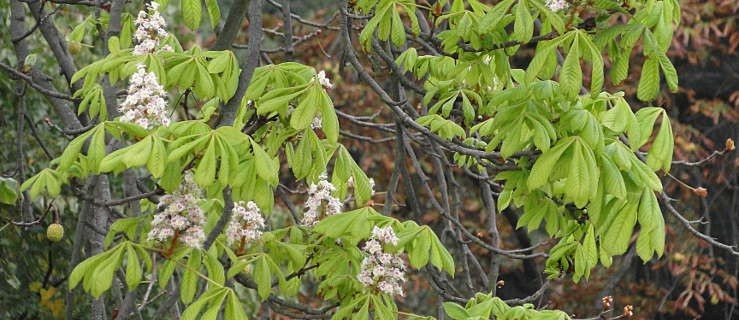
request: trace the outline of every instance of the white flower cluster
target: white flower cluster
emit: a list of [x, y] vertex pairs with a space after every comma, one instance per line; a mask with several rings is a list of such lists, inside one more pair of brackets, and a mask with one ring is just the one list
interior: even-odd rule
[[308, 192], [308, 198], [304, 206], [308, 209], [304, 214], [302, 221], [301, 221], [303, 225], [311, 226], [317, 223], [320, 218], [321, 209], [323, 208], [324, 216], [334, 215], [342, 212], [343, 204], [340, 200], [332, 195], [332, 194], [336, 189], [327, 179], [326, 175], [321, 175], [317, 184], [310, 184]]
[[183, 181], [178, 189], [171, 194], [161, 197], [159, 205], [160, 208], [165, 207], [162, 212], [155, 214], [154, 218], [151, 223], [152, 228], [148, 235], [148, 240], [162, 243], [176, 238], [187, 246], [194, 248], [200, 248], [205, 239], [205, 235], [203, 227], [205, 223], [205, 218], [203, 210], [199, 207], [198, 203], [202, 195], [202, 191], [196, 184], [191, 172], [187, 172], [183, 177]]
[[142, 127], [149, 129], [159, 125], [167, 126], [171, 123], [167, 115], [167, 108], [166, 93], [153, 72], [147, 72], [144, 65], [139, 64], [137, 72], [131, 76], [126, 98], [120, 105], [119, 110], [122, 114], [120, 118], [121, 121], [134, 123]]
[[258, 239], [262, 236], [262, 230], [265, 226], [265, 221], [260, 212], [260, 210], [256, 204], [252, 201], [246, 202], [240, 201], [235, 203], [232, 212], [232, 218], [226, 230], [227, 242], [230, 246], [231, 244], [243, 241], [245, 244]]
[[557, 12], [568, 8], [569, 6], [568, 2], [565, 0], [547, 0], [546, 5], [549, 9], [555, 12]]
[[360, 272], [357, 277], [362, 284], [370, 288], [378, 290], [391, 296], [400, 295], [404, 295], [402, 285], [405, 280], [405, 274], [406, 268], [404, 260], [399, 255], [383, 252], [383, 244], [388, 244], [397, 245], [398, 239], [391, 227], [384, 227], [380, 228], [375, 226], [370, 239], [366, 241], [362, 249], [366, 255], [361, 264], [360, 268]]
[[320, 82], [319, 83], [326, 88], [331, 89], [333, 88], [333, 85], [330, 81], [326, 75], [325, 71], [321, 71], [316, 75], [316, 79]]
[[[134, 48], [133, 55], [142, 55], [156, 52], [159, 46], [161, 39], [165, 38], [168, 34], [164, 28], [166, 27], [166, 23], [164, 19], [158, 12], [159, 3], [155, 1], [151, 1], [147, 7], [147, 11], [140, 11], [135, 22], [137, 29], [134, 34], [137, 44]], [[166, 48], [162, 48], [162, 50], [171, 51], [170, 47], [166, 46]]]

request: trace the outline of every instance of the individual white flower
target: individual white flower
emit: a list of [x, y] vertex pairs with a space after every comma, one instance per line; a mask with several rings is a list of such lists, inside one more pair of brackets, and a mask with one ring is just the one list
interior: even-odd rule
[[[371, 193], [371, 195], [374, 195], [375, 193], [375, 189], [376, 183], [374, 179], [373, 178], [369, 178], [369, 185]], [[347, 181], [347, 186], [350, 188], [354, 188], [355, 186], [354, 177], [352, 176], [351, 175]]]
[[316, 115], [313, 119], [311, 124], [311, 128], [314, 129], [318, 129], [322, 128], [322, 118], [320, 115]]
[[[165, 38], [168, 34], [164, 28], [166, 27], [166, 23], [164, 19], [158, 11], [159, 3], [153, 1], [149, 3], [146, 11], [142, 10], [138, 14], [135, 24], [137, 28], [133, 36], [137, 43], [133, 51], [133, 55], [141, 55], [149, 53], [155, 53], [159, 46], [161, 39]], [[161, 48], [166, 51], [167, 49]]]
[[319, 83], [326, 88], [331, 89], [333, 88], [333, 85], [330, 81], [326, 75], [325, 71], [321, 71], [316, 75], [316, 79], [320, 82]]
[[321, 213], [325, 216], [337, 214], [343, 212], [343, 203], [337, 198], [332, 195], [332, 194], [336, 189], [327, 179], [326, 175], [320, 175], [318, 183], [309, 185], [308, 196], [305, 205], [307, 209], [303, 216], [301, 224], [311, 226], [317, 223], [321, 217]]
[[397, 254], [390, 253], [383, 251], [383, 244], [397, 244], [398, 239], [391, 227], [375, 227], [370, 238], [365, 243], [362, 250], [365, 255], [360, 266], [360, 271], [357, 277], [358, 281], [370, 289], [382, 292], [391, 296], [400, 295], [404, 295], [402, 285], [405, 281], [405, 274], [406, 268], [404, 260]]
[[242, 201], [235, 203], [232, 212], [232, 218], [226, 230], [227, 239], [227, 243], [231, 245], [238, 242], [248, 243], [260, 238], [262, 234], [262, 230], [265, 226], [265, 221], [257, 205], [253, 201], [245, 202]]
[[375, 226], [371, 234], [372, 238], [378, 239], [380, 242], [394, 244], [392, 245], [397, 245], [398, 239], [391, 227], [384, 227], [382, 228]]
[[192, 173], [188, 171], [183, 175], [183, 180], [178, 189], [171, 194], [163, 196], [160, 200], [159, 207], [164, 209], [156, 214], [151, 222], [152, 228], [148, 234], [148, 240], [163, 243], [170, 241], [175, 237], [187, 246], [195, 248], [200, 248], [205, 239], [205, 234], [203, 228], [205, 221], [204, 211], [198, 205], [202, 192], [199, 187], [195, 184]]
[[493, 57], [489, 55], [485, 55], [484, 59], [483, 60], [483, 64], [487, 65], [492, 61]]
[[128, 94], [125, 99], [120, 105], [119, 110], [122, 114], [120, 118], [121, 121], [134, 123], [145, 128], [150, 129], [159, 125], [168, 126], [170, 122], [167, 112], [167, 106], [166, 93], [153, 72], [147, 72], [144, 65], [140, 64], [137, 67], [137, 72], [132, 75], [129, 81]]
[[557, 12], [568, 8], [569, 6], [568, 2], [565, 0], [547, 0], [546, 5], [549, 9], [555, 12]]

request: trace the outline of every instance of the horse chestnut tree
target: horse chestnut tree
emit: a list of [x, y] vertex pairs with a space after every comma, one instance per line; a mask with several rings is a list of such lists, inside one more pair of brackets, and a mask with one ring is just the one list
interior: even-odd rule
[[[289, 318], [374, 319], [571, 319], [566, 310], [540, 310], [532, 303], [546, 291], [547, 281], [528, 297], [505, 300], [497, 295], [502, 263], [518, 260], [538, 261], [546, 278], [588, 279], [595, 268], [607, 268], [633, 246], [643, 262], [664, 255], [665, 223], [659, 201], [667, 199], [659, 176], [670, 171], [673, 155], [673, 131], [665, 110], [648, 104], [657, 98], [663, 85], [677, 91], [677, 73], [666, 53], [681, 14], [677, 0], [523, 0], [477, 1], [346, 0], [326, 1], [335, 16], [320, 24], [292, 13], [289, 0], [71, 1], [11, 0], [11, 32], [20, 64], [7, 70], [21, 83], [45, 95], [71, 141], [44, 168], [19, 186], [24, 202], [73, 196], [81, 203], [79, 212], [60, 215], [64, 222], [78, 221], [69, 242], [73, 256], [66, 284], [67, 316], [98, 319], [157, 318], [168, 314], [183, 319], [244, 319], [277, 313]], [[390, 176], [371, 176], [341, 136], [373, 140], [341, 128], [347, 125], [378, 129], [392, 137], [394, 167]], [[333, 35], [343, 75], [293, 61], [295, 45], [325, 34]], [[380, 100], [359, 108], [387, 114], [395, 123], [373, 123], [374, 117], [351, 115], [334, 104], [334, 96], [353, 74]], [[66, 83], [62, 87], [44, 77], [37, 64], [28, 64], [26, 10], [35, 18]], [[496, 216], [507, 210], [516, 213], [516, 226], [537, 234], [544, 244], [514, 249], [504, 248]], [[65, 14], [90, 13], [67, 33], [47, 21], [61, 7]], [[463, 200], [477, 200], [480, 228], [461, 218]], [[408, 302], [423, 289], [439, 307], [413, 309]], [[264, 28], [263, 16], [269, 8], [282, 12], [283, 22], [274, 29]], [[617, 85], [632, 76], [639, 85], [625, 92], [606, 92], [606, 81]], [[325, 31], [296, 37], [294, 23]], [[245, 46], [237, 44], [244, 19], [248, 20]], [[625, 309], [603, 317], [633, 316], [633, 307]], [[184, 28], [211, 40], [194, 42]], [[92, 59], [75, 61], [81, 50], [91, 51]], [[280, 35], [268, 49], [264, 34]], [[635, 54], [646, 57], [639, 66], [629, 62]], [[432, 211], [440, 220], [420, 219]], [[9, 187], [2, 199], [16, 196]], [[71, 304], [87, 300], [81, 309]]]

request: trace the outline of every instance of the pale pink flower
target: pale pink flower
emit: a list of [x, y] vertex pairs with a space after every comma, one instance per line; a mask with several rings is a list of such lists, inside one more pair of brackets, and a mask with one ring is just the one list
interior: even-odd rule
[[405, 274], [406, 268], [404, 260], [397, 254], [388, 253], [383, 250], [383, 246], [388, 244], [397, 245], [398, 239], [391, 227], [375, 227], [372, 233], [371, 238], [366, 241], [362, 250], [365, 256], [362, 261], [359, 274], [357, 276], [358, 281], [368, 288], [382, 292], [391, 296], [400, 295], [405, 295], [402, 286], [405, 281]]
[[164, 196], [160, 199], [159, 208], [163, 210], [155, 215], [151, 222], [152, 228], [148, 234], [148, 240], [161, 243], [169, 242], [176, 234], [180, 235], [178, 239], [188, 247], [200, 248], [205, 239], [205, 234], [203, 229], [205, 221], [204, 212], [198, 205], [203, 192], [195, 183], [191, 172], [187, 171], [183, 176], [183, 180], [179, 188], [172, 193]]

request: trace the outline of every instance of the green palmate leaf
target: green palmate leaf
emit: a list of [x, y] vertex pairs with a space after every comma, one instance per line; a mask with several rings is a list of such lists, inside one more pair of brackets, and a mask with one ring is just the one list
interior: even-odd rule
[[225, 274], [223, 266], [219, 261], [217, 255], [217, 251], [214, 245], [206, 254], [203, 261], [206, 267], [208, 274], [208, 278], [214, 282], [222, 286], [225, 285]]
[[205, 4], [207, 9], [212, 29], [216, 29], [220, 21], [221, 15], [217, 0], [205, 0]]
[[498, 28], [502, 21], [503, 16], [507, 13], [509, 9], [513, 4], [515, 0], [505, 0], [496, 4], [481, 20], [479, 24], [480, 32], [483, 33], [488, 33]]
[[669, 118], [665, 114], [662, 118], [662, 122], [659, 130], [653, 142], [648, 154], [646, 163], [651, 169], [656, 171], [662, 168], [668, 173], [671, 167], [673, 150], [674, 146], [673, 135]]
[[353, 182], [353, 187], [357, 205], [362, 206], [372, 198], [373, 192], [372, 183], [369, 178], [354, 160], [348, 150], [344, 146], [339, 146], [332, 176], [332, 181], [336, 187], [336, 196], [342, 198], [346, 196], [346, 192], [349, 187], [347, 182], [350, 178]]
[[452, 302], [444, 302], [443, 306], [445, 313], [450, 317], [455, 320], [464, 320], [469, 319], [470, 316], [466, 309], [456, 303]]
[[[181, 319], [185, 320], [206, 319], [215, 319], [218, 311], [224, 299], [230, 290], [226, 288], [219, 289], [213, 289], [206, 292], [202, 295], [186, 309], [182, 314]], [[202, 311], [207, 305], [208, 307], [202, 317], [199, 317]]]
[[193, 91], [197, 96], [203, 100], [209, 99], [215, 96], [215, 86], [212, 78], [206, 67], [202, 63], [197, 63], [196, 66], [197, 66], [195, 78], [195, 86], [193, 87]]
[[615, 216], [610, 226], [606, 230], [605, 234], [601, 243], [605, 251], [612, 255], [616, 255], [623, 254], [628, 248], [634, 226], [637, 220], [637, 205], [633, 203], [627, 203]]
[[536, 160], [527, 180], [527, 185], [530, 190], [534, 190], [543, 186], [547, 183], [554, 167], [565, 152], [572, 144], [575, 138], [569, 137], [559, 141], [555, 146], [546, 152], [545, 152]]
[[652, 190], [645, 188], [642, 193], [637, 211], [638, 221], [641, 227], [640, 233], [636, 245], [637, 253], [644, 262], [649, 261], [655, 252], [659, 258], [663, 253], [665, 232], [664, 225], [664, 220], [655, 195]]
[[645, 107], [637, 111], [635, 115], [637, 119], [639, 130], [638, 128], [639, 135], [630, 141], [629, 142], [631, 145], [633, 151], [637, 150], [647, 142], [649, 138], [652, 134], [654, 124], [657, 118], [663, 111], [663, 109], [655, 107]]
[[635, 157], [632, 156], [631, 159], [633, 169], [629, 172], [639, 181], [636, 181], [645, 185], [651, 189], [658, 192], [662, 191], [662, 186], [661, 182], [659, 178], [646, 164]]
[[84, 133], [77, 137], [69, 143], [62, 154], [59, 158], [59, 164], [58, 168], [61, 170], [65, 170], [69, 168], [77, 159], [81, 150], [84, 145], [85, 141], [96, 131], [91, 130]]
[[605, 112], [601, 113], [600, 118], [601, 123], [607, 128], [617, 133], [622, 133], [624, 132], [637, 122], [635, 117], [628, 104], [623, 98], [619, 98], [614, 102], [614, 107]]
[[302, 130], [310, 126], [317, 113], [322, 102], [321, 95], [322, 88], [318, 85], [313, 85], [308, 90], [306, 94], [301, 97], [301, 101], [291, 115], [290, 122], [291, 127], [297, 130]]
[[325, 235], [332, 238], [347, 238], [356, 242], [362, 239], [368, 238], [371, 233], [372, 225], [368, 219], [380, 216], [375, 210], [370, 207], [364, 207], [358, 209], [326, 217], [314, 226], [314, 231]]
[[166, 149], [163, 141], [154, 137], [151, 152], [147, 161], [146, 166], [150, 173], [156, 178], [161, 177], [164, 173], [166, 166], [167, 158]]
[[575, 274], [573, 275], [573, 279], [576, 283], [582, 275], [588, 280], [590, 274], [590, 270], [595, 267], [598, 261], [598, 251], [596, 246], [594, 233], [595, 233], [592, 223], [590, 224], [583, 240], [582, 244], [578, 244], [575, 253]]
[[642, 67], [640, 80], [639, 81], [637, 92], [637, 97], [643, 101], [650, 101], [656, 99], [659, 93], [660, 82], [659, 69], [659, 63], [656, 59], [649, 57], [645, 61]]
[[429, 263], [430, 256], [430, 252], [432, 243], [432, 239], [430, 238], [429, 234], [425, 233], [419, 233], [411, 243], [411, 249], [408, 250], [408, 255], [411, 266], [417, 269], [419, 269]]
[[202, 14], [201, 0], [181, 0], [181, 7], [182, 15], [186, 25], [192, 30], [196, 30], [200, 26]]
[[13, 204], [18, 198], [17, 185], [17, 181], [11, 178], [0, 177], [0, 203], [9, 204]]
[[61, 184], [67, 179], [55, 170], [50, 168], [46, 168], [41, 171], [23, 183], [20, 188], [20, 193], [30, 189], [30, 197], [33, 199], [37, 197], [44, 189], [48, 195], [53, 197], [59, 195], [61, 191]]
[[266, 255], [262, 255], [256, 259], [255, 262], [253, 277], [257, 285], [257, 291], [259, 295], [262, 300], [266, 300], [271, 293], [272, 282], [271, 261], [267, 261], [271, 259]]
[[536, 53], [532, 59], [526, 71], [526, 80], [530, 82], [534, 81], [543, 71], [551, 56], [554, 52], [557, 47], [556, 42], [550, 41], [544, 41], [539, 43]]
[[526, 1], [523, 0], [518, 2], [514, 9], [515, 14], [514, 31], [512, 35], [512, 39], [516, 40], [522, 43], [526, 43], [531, 39], [533, 35], [534, 27], [533, 19], [531, 15], [530, 11], [526, 4]]
[[127, 265], [125, 275], [127, 285], [130, 291], [134, 290], [138, 285], [141, 281], [142, 271], [140, 263], [138, 259], [137, 253], [134, 248], [129, 246], [126, 251], [127, 251]]
[[248, 318], [242, 307], [238, 297], [236, 293], [232, 290], [230, 290], [229, 293], [224, 312], [224, 319], [241, 320], [247, 320]]
[[94, 297], [98, 298], [111, 287], [115, 271], [120, 267], [124, 251], [124, 245], [120, 245], [111, 250], [111, 253], [106, 256], [105, 260], [101, 261], [95, 269], [88, 274], [91, 283], [90, 292]]
[[255, 160], [256, 171], [259, 176], [267, 182], [274, 186], [278, 184], [279, 166], [277, 161], [268, 155], [260, 145], [252, 141], [252, 146], [254, 154]]
[[182, 144], [171, 150], [167, 158], [167, 162], [172, 162], [186, 156], [191, 153], [193, 149], [197, 149], [201, 148], [208, 142], [211, 137], [207, 135], [201, 135], [197, 134], [190, 136], [181, 138], [176, 141], [174, 145], [180, 141], [186, 141], [190, 138], [194, 138], [192, 141]]
[[581, 89], [582, 81], [582, 71], [579, 59], [581, 54], [579, 46], [579, 37], [575, 36], [564, 63], [563, 63], [559, 81], [562, 89], [568, 97], [574, 97], [578, 95]]
[[218, 291], [222, 292], [212, 298], [208, 308], [203, 314], [200, 319], [207, 320], [218, 320], [218, 314], [221, 308], [221, 306], [226, 297], [229, 290], [223, 288]]
[[453, 258], [442, 243], [434, 232], [427, 226], [423, 226], [423, 231], [420, 233], [425, 233], [428, 235], [426, 237], [431, 240], [430, 262], [434, 266], [452, 276], [456, 275], [455, 274], [455, 267], [454, 263]]
[[147, 136], [146, 138], [134, 144], [127, 148], [125, 153], [120, 156], [120, 160], [127, 168], [139, 166], [145, 165], [148, 159], [151, 149], [153, 143], [153, 139], [151, 136]]
[[112, 249], [101, 254], [96, 255], [85, 260], [79, 263], [73, 270], [70, 274], [69, 281], [69, 287], [73, 289], [85, 278], [104, 260], [114, 251]]
[[590, 197], [590, 179], [592, 179], [588, 171], [588, 166], [585, 154], [587, 152], [581, 143], [574, 143], [572, 150], [572, 156], [570, 160], [566, 182], [566, 193], [569, 199], [573, 201], [578, 207], [584, 207]]
[[405, 43], [406, 39], [405, 31], [405, 27], [402, 21], [398, 10], [392, 10], [392, 24], [390, 34], [390, 38], [393, 44], [397, 46], [401, 46]]
[[604, 81], [604, 61], [600, 50], [593, 42], [588, 34], [583, 33], [579, 33], [580, 39], [585, 45], [585, 55], [591, 63], [591, 80], [590, 93], [597, 96], [601, 91]]
[[451, 140], [456, 137], [465, 138], [466, 136], [464, 129], [453, 121], [445, 119], [437, 114], [432, 114], [425, 116], [419, 117], [416, 121], [420, 124], [428, 127], [433, 132], [437, 134], [442, 138], [449, 140]]
[[673, 92], [677, 92], [678, 88], [678, 75], [676, 70], [673, 64], [665, 54], [662, 54], [657, 57], [660, 67], [667, 83], [669, 89]]
[[323, 101], [320, 105], [320, 109], [319, 112], [321, 113], [322, 121], [322, 130], [325, 134], [328, 141], [332, 143], [337, 143], [340, 131], [339, 128], [339, 121], [330, 98], [323, 90], [322, 95]]
[[195, 172], [194, 177], [195, 181], [202, 187], [207, 187], [213, 184], [215, 180], [216, 166], [216, 151], [214, 139], [211, 139], [199, 163]]
[[192, 250], [189, 257], [183, 273], [182, 280], [180, 283], [180, 299], [183, 303], [188, 304], [192, 301], [198, 288], [198, 274], [201, 263], [201, 254], [199, 250]]
[[611, 161], [609, 157], [599, 154], [597, 158], [601, 174], [601, 179], [602, 183], [605, 187], [608, 194], [623, 199], [626, 197], [626, 186], [622, 175], [617, 166]]

